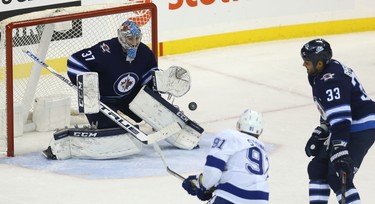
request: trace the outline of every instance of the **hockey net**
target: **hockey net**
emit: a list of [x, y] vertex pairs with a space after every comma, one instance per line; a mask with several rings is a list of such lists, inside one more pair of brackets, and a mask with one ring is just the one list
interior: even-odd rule
[[[21, 136], [30, 131], [37, 131], [32, 117], [35, 107], [35, 99], [48, 97], [56, 99], [65, 98], [70, 99], [71, 116], [81, 118], [77, 110], [77, 95], [76, 91], [32, 61], [22, 50], [27, 50], [35, 54], [60, 73], [65, 76], [67, 71], [66, 62], [68, 57], [76, 51], [89, 47], [101, 41], [117, 37], [117, 29], [125, 20], [130, 19], [137, 22], [143, 32], [142, 41], [152, 49], [157, 58], [157, 14], [156, 6], [152, 3], [142, 3], [142, 1], [130, 1], [124, 4], [112, 4], [72, 7], [41, 11], [13, 17], [0, 22], [1, 35], [0, 40], [0, 152], [8, 156], [14, 156], [14, 136]], [[73, 123], [77, 120], [68, 120]]]

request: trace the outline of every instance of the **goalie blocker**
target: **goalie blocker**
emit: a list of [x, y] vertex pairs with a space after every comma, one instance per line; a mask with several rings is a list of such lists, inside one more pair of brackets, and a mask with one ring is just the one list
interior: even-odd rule
[[99, 102], [100, 98], [99, 91], [99, 86], [98, 73], [94, 72], [84, 72], [78, 74], [76, 79], [77, 83], [78, 103], [78, 111], [81, 113], [89, 114], [98, 113], [100, 107]]
[[130, 110], [140, 117], [148, 124], [157, 131], [173, 123], [178, 122], [182, 129], [177, 133], [165, 139], [166, 141], [175, 146], [182, 149], [192, 149], [197, 146], [204, 129], [195, 122], [189, 119], [182, 111], [178, 109], [163, 98], [159, 95], [154, 92], [148, 87], [144, 86], [133, 100], [129, 105]]

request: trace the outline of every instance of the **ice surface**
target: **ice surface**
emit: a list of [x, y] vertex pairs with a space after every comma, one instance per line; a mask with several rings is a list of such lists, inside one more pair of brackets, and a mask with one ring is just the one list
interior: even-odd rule
[[[260, 139], [269, 146], [270, 172], [270, 204], [295, 204], [308, 203], [308, 182], [306, 167], [309, 161], [304, 152], [305, 143], [318, 122], [318, 113], [312, 101], [310, 88], [307, 81], [306, 71], [299, 56], [299, 50], [304, 43], [315, 37], [298, 39], [241, 45], [163, 57], [159, 58], [159, 66], [164, 69], [172, 65], [177, 65], [190, 69], [192, 80], [192, 88], [186, 96], [175, 100], [175, 104], [185, 111], [187, 116], [201, 124], [206, 129], [199, 149], [190, 151], [178, 150], [164, 142], [160, 143], [170, 168], [186, 176], [200, 172], [213, 134], [223, 128], [234, 128], [237, 117], [244, 109], [249, 107], [264, 113], [265, 130]], [[49, 161], [43, 159], [39, 152], [46, 148], [51, 137], [48, 133], [36, 133], [16, 138], [16, 158], [0, 158], [0, 203], [25, 204], [44, 203], [63, 204], [115, 204], [119, 203], [132, 204], [158, 203], [163, 204], [183, 204], [204, 203], [189, 195], [182, 189], [180, 180], [168, 174], [158, 156], [151, 147], [146, 147], [142, 153], [125, 159], [96, 161], [84, 160]], [[373, 80], [375, 73], [375, 31], [322, 37], [331, 43], [335, 58], [355, 70], [369, 96], [375, 99], [375, 88]], [[375, 165], [375, 148], [373, 147], [368, 153], [356, 177], [355, 182], [364, 204], [373, 202], [372, 196], [375, 177], [372, 170]], [[188, 111], [188, 105], [192, 100], [199, 105], [196, 111]], [[329, 203], [337, 203], [332, 192]]]

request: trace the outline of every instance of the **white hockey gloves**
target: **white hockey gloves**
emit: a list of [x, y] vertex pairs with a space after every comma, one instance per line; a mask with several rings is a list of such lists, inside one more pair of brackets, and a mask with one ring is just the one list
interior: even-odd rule
[[171, 95], [176, 97], [180, 97], [184, 95], [190, 90], [191, 82], [191, 78], [189, 72], [185, 69], [181, 67], [177, 66], [172, 66], [167, 69], [168, 70], [162, 71], [156, 71], [153, 73], [154, 83], [154, 89], [159, 92], [163, 93], [167, 93]]

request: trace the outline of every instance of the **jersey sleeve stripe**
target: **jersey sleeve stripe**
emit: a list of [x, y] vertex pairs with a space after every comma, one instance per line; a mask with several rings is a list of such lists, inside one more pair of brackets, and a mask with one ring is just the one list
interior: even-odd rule
[[69, 67], [68, 68], [68, 73], [70, 73], [76, 75], [80, 73], [83, 73], [85, 71], [81, 71], [74, 69], [73, 69]]
[[157, 68], [159, 67], [155, 67], [151, 69], [147, 72], [147, 73], [142, 76], [141, 83], [143, 85], [147, 84], [151, 81], [152, 77], [152, 72], [160, 69]]
[[328, 117], [329, 117], [334, 114], [341, 113], [346, 113], [351, 114], [351, 110], [350, 105], [345, 104], [345, 105], [336, 106], [332, 108], [328, 109], [325, 111], [327, 116]]
[[88, 68], [83, 64], [77, 60], [72, 56], [68, 59], [68, 62], [67, 63], [69, 68], [74, 69], [86, 71], [90, 71], [90, 69]]
[[375, 114], [370, 114], [372, 115], [369, 115], [365, 117], [358, 120], [353, 120], [352, 124], [354, 125], [370, 122], [374, 122], [375, 120]]
[[206, 164], [204, 165], [216, 168], [222, 171], [225, 169], [226, 162], [213, 156], [209, 155], [210, 156], [207, 156]]
[[335, 118], [328, 121], [330, 121], [330, 125], [333, 126], [336, 124], [344, 121], [347, 120], [351, 122], [352, 121], [351, 117], [337, 117], [339, 118]]
[[366, 130], [371, 129], [373, 129], [375, 126], [375, 121], [368, 121], [363, 123], [357, 124], [352, 125], [354, 124], [352, 124], [351, 128], [351, 132], [357, 132]]

